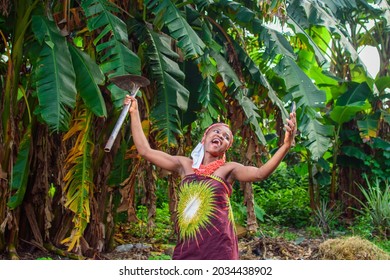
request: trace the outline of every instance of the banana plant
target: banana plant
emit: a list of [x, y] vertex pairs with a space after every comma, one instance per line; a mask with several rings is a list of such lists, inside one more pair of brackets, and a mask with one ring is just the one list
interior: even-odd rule
[[351, 84], [349, 90], [337, 98], [335, 105], [330, 112], [329, 117], [335, 122], [336, 126], [334, 138], [333, 153], [332, 178], [330, 192], [330, 199], [333, 204], [335, 201], [336, 188], [337, 176], [337, 160], [339, 152], [340, 143], [339, 138], [341, 128], [343, 124], [351, 120], [355, 117], [357, 113], [365, 110], [369, 110], [371, 106], [368, 100], [370, 96], [366, 93], [372, 93], [366, 82], [362, 84]]
[[[57, 2], [44, 8], [40, 1], [18, 1], [16, 16], [9, 21], [0, 16], [0, 25], [6, 27], [5, 22], [17, 22], [15, 35], [8, 27], [0, 30], [8, 56], [7, 67], [15, 71], [1, 71], [5, 85], [0, 97], [2, 101], [0, 186], [3, 193], [9, 193], [8, 174], [14, 174], [10, 207], [23, 206], [24, 185], [28, 196], [31, 190], [23, 178], [28, 173], [27, 162], [36, 156], [32, 150], [28, 150], [28, 138], [15, 137], [19, 130], [24, 132], [29, 126], [25, 116], [22, 120], [14, 118], [18, 108], [29, 108], [35, 113], [32, 118], [48, 125], [51, 135], [59, 136], [66, 132], [67, 172], [64, 201], [75, 227], [66, 229], [66, 236], [60, 239], [72, 250], [84, 253], [82, 238], [97, 248], [104, 242], [104, 234], [98, 237], [94, 234], [102, 231], [89, 222], [94, 214], [91, 202], [97, 199], [103, 204], [107, 190], [103, 188], [94, 193], [94, 189], [105, 185], [111, 165], [111, 155], [104, 156], [99, 147], [122, 102], [125, 92], [109, 82], [109, 78], [125, 74], [145, 75], [153, 82], [144, 92], [142, 99], [150, 132], [148, 136], [157, 147], [180, 150], [184, 129], [200, 124], [202, 128], [219, 119], [226, 120], [233, 116], [234, 129], [239, 130], [243, 124], [250, 124], [250, 135], [265, 147], [267, 143], [266, 132], [278, 130], [278, 121], [265, 125], [267, 118], [285, 119], [288, 114], [285, 107], [293, 98], [298, 104], [298, 114], [303, 143], [310, 158], [321, 163], [335, 132], [356, 112], [365, 113], [365, 103], [353, 102], [360, 90], [349, 83], [341, 83], [345, 76], [325, 75], [323, 70], [343, 71], [346, 67], [341, 63], [335, 66], [335, 55], [343, 52], [348, 55], [349, 65], [357, 65], [351, 73], [357, 76], [359, 67], [356, 38], [351, 38], [345, 26], [345, 10], [350, 14], [359, 9], [378, 15], [378, 11], [370, 8], [369, 1], [278, 1], [214, 0], [173, 1], [169, 0], [124, 1], [92, 0]], [[293, 29], [290, 34], [275, 30], [266, 24], [277, 19]], [[0, 206], [0, 223], [4, 224], [7, 215], [5, 207], [8, 196], [2, 196]], [[371, 132], [373, 117], [360, 119], [359, 127]], [[380, 100], [385, 100], [386, 79], [375, 81], [381, 93]], [[376, 33], [369, 41], [382, 46], [388, 40]], [[114, 169], [124, 179], [126, 167], [116, 162]], [[118, 153], [119, 161], [123, 159], [126, 145], [122, 143]], [[26, 98], [16, 98], [18, 89], [22, 84]], [[389, 122], [386, 110], [377, 121]], [[96, 224], [107, 222], [99, 216], [92, 219]], [[0, 237], [0, 251], [5, 243], [3, 233]], [[364, 79], [355, 81], [364, 89]], [[11, 154], [18, 154], [17, 160], [10, 161]], [[387, 26], [389, 22], [381, 21], [376, 26]], [[111, 177], [108, 184], [120, 184]], [[346, 99], [347, 85], [351, 87], [347, 93], [352, 99]], [[371, 91], [373, 82], [366, 81]], [[12, 150], [4, 149], [14, 143]], [[330, 46], [335, 42], [339, 50]], [[128, 140], [123, 132], [121, 140]], [[14, 173], [10, 162], [15, 162]], [[7, 38], [16, 38], [10, 44]], [[14, 139], [23, 139], [23, 145]], [[348, 105], [356, 106], [352, 112]], [[30, 51], [23, 52], [25, 45]], [[31, 134], [36, 135], [32, 125]], [[126, 164], [137, 164], [131, 160]], [[34, 136], [31, 143], [34, 147]]]
[[[28, 154], [29, 147], [28, 143], [29, 139], [24, 138], [23, 143], [23, 148], [19, 147], [20, 141], [23, 137], [18, 138], [18, 134], [25, 132], [27, 126], [19, 125], [16, 117], [24, 114], [18, 110], [18, 93], [20, 88], [19, 83], [21, 76], [20, 69], [24, 61], [24, 56], [23, 58], [25, 38], [29, 28], [31, 15], [39, 1], [13, 1], [19, 9], [15, 10], [9, 2], [2, 6], [5, 15], [9, 12], [13, 14], [13, 20], [17, 23], [13, 26], [10, 26], [9, 22], [2, 16], [0, 32], [5, 51], [1, 60], [7, 63], [2, 63], [2, 70], [7, 70], [2, 73], [1, 91], [0, 98], [1, 102], [0, 107], [1, 115], [0, 138], [0, 220], [3, 225], [12, 217], [16, 218], [18, 214], [7, 207], [7, 200], [12, 197], [11, 207], [19, 205], [19, 201], [23, 199], [26, 187], [26, 177], [28, 173], [28, 168], [26, 163], [31, 158]], [[12, 259], [16, 257], [15, 247], [16, 247], [18, 235], [18, 227], [13, 225], [10, 229], [9, 240], [6, 240], [6, 236], [5, 229], [0, 230], [0, 251], [4, 251], [7, 247]], [[18, 154], [18, 159], [14, 159], [14, 154]], [[14, 172], [14, 161], [16, 169]], [[7, 36], [12, 32], [12, 36]]]
[[[325, 55], [330, 63], [330, 67], [326, 65], [332, 73], [321, 72], [321, 60], [316, 49], [312, 51], [299, 51], [299, 65], [311, 79], [315, 80], [320, 89], [325, 90], [327, 108], [322, 109], [322, 125], [328, 140], [333, 139], [331, 147], [329, 141], [321, 146], [329, 147], [333, 158], [329, 183], [331, 199], [334, 203], [336, 188], [338, 181], [338, 172], [343, 169], [339, 164], [339, 153], [354, 150], [344, 146], [343, 141], [350, 141], [339, 136], [349, 121], [357, 121], [361, 138], [370, 145], [370, 137], [378, 136], [380, 132], [372, 127], [380, 127], [387, 110], [381, 110], [380, 117], [376, 111], [377, 104], [381, 104], [383, 91], [378, 91], [359, 56], [358, 50], [366, 45], [372, 45], [378, 48], [380, 54], [388, 45], [386, 41], [386, 28], [380, 29], [388, 24], [388, 5], [385, 1], [306, 1], [290, 1], [287, 11], [290, 16], [288, 22], [292, 22], [292, 26], [299, 35], [295, 43], [297, 48], [301, 45], [308, 46], [305, 42], [314, 42]], [[362, 99], [354, 104], [353, 99], [346, 101], [345, 96], [357, 96], [358, 91]], [[328, 180], [322, 180], [329, 167], [322, 165], [319, 169], [323, 169], [325, 173], [317, 175], [322, 177], [321, 182], [328, 186]], [[374, 26], [369, 30], [367, 27], [369, 22], [373, 22]], [[313, 60], [312, 54], [315, 54], [317, 59], [317, 67]], [[303, 30], [297, 29], [296, 24], [304, 28]], [[383, 84], [379, 81], [379, 88], [383, 89]], [[346, 182], [345, 184], [353, 185], [353, 182]], [[381, 57], [386, 58], [387, 54], [382, 54]], [[307, 36], [311, 37], [313, 41], [309, 40]], [[348, 176], [345, 180], [352, 180]], [[379, 5], [370, 5], [374, 2]], [[344, 95], [339, 101], [340, 95]], [[332, 121], [328, 122], [329, 116]], [[381, 62], [382, 66], [387, 64]]]
[[[63, 36], [56, 23], [46, 16], [37, 14], [30, 18], [36, 40], [29, 54], [34, 71], [33, 71], [35, 94], [39, 102], [34, 111], [40, 120], [48, 125], [52, 132], [58, 133], [68, 131], [71, 118], [70, 110], [75, 109], [76, 99], [79, 93], [85, 106], [98, 117], [107, 117], [107, 110], [99, 86], [103, 84], [105, 79], [102, 72], [90, 56], [76, 47]], [[83, 186], [77, 186], [77, 181], [69, 179], [73, 183], [70, 188], [68, 200], [65, 206], [75, 212], [75, 229], [69, 238], [63, 242], [69, 242], [69, 249], [79, 246], [79, 239], [82, 235], [89, 219], [87, 198], [78, 199], [73, 196], [84, 192], [74, 192], [73, 190]], [[15, 191], [8, 202], [8, 206], [13, 209], [22, 203], [26, 187], [26, 180], [28, 172], [28, 165], [24, 164], [32, 157], [28, 153], [30, 149], [28, 144], [20, 146], [18, 159], [13, 172], [14, 176], [11, 191]], [[92, 165], [75, 165], [72, 169], [72, 174], [80, 174], [92, 173]], [[88, 156], [92, 149], [81, 150], [81, 155]], [[109, 26], [120, 33], [120, 29], [115, 26], [115, 21]], [[26, 10], [31, 12], [37, 3], [37, 1]], [[126, 48], [120, 46], [116, 49], [122, 50]], [[27, 12], [25, 21], [29, 20]], [[15, 55], [19, 53], [15, 47]], [[31, 137], [23, 142], [31, 141]], [[127, 71], [124, 67], [121, 71]], [[70, 131], [75, 130], [71, 126]], [[22, 27], [27, 28], [27, 24]]]

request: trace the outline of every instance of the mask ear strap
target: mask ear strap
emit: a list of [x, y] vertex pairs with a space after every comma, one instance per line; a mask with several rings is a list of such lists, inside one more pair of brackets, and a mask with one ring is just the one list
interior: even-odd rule
[[194, 168], [198, 169], [200, 166], [203, 160], [204, 156], [204, 146], [202, 142], [200, 142], [191, 153], [191, 158], [192, 156], [193, 160], [192, 168]]

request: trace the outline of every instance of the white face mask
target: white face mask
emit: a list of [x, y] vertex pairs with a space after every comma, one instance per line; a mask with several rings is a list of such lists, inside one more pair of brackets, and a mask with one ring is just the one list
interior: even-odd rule
[[200, 166], [203, 160], [204, 156], [204, 146], [202, 142], [200, 142], [200, 144], [199, 142], [193, 151], [192, 150], [191, 156], [193, 159], [192, 169], [193, 168], [194, 168], [198, 169]]

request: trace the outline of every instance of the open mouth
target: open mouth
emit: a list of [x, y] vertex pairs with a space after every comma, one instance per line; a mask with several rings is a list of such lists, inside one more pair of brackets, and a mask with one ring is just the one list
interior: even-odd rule
[[211, 143], [219, 145], [223, 144], [222, 143], [222, 141], [220, 139], [216, 138], [215, 138], [213, 139], [212, 139]]

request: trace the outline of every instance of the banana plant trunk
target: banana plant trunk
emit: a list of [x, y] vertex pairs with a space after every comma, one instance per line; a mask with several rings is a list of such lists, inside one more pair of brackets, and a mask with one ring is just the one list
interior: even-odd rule
[[[23, 0], [17, 0], [13, 2], [17, 8], [16, 11], [15, 26], [13, 40], [11, 45], [6, 46], [7, 56], [8, 54], [7, 71], [4, 94], [2, 98], [0, 107], [2, 116], [0, 136], [3, 139], [0, 139], [0, 168], [0, 225], [8, 224], [13, 226], [7, 227], [0, 227], [5, 230], [0, 230], [0, 252], [5, 249], [8, 242], [9, 252], [13, 251], [16, 246], [16, 242], [18, 235], [17, 214], [10, 210], [7, 206], [7, 200], [9, 196], [12, 170], [15, 157], [18, 147], [18, 139], [14, 136], [22, 134], [17, 131], [21, 125], [16, 122], [15, 116], [19, 116], [23, 112], [17, 112], [17, 96], [20, 77], [20, 71], [23, 60], [23, 51], [25, 39], [25, 34], [30, 25], [30, 18], [32, 11], [39, 1]], [[10, 230], [9, 235], [5, 232], [7, 228]], [[5, 235], [10, 239], [7, 242]]]

